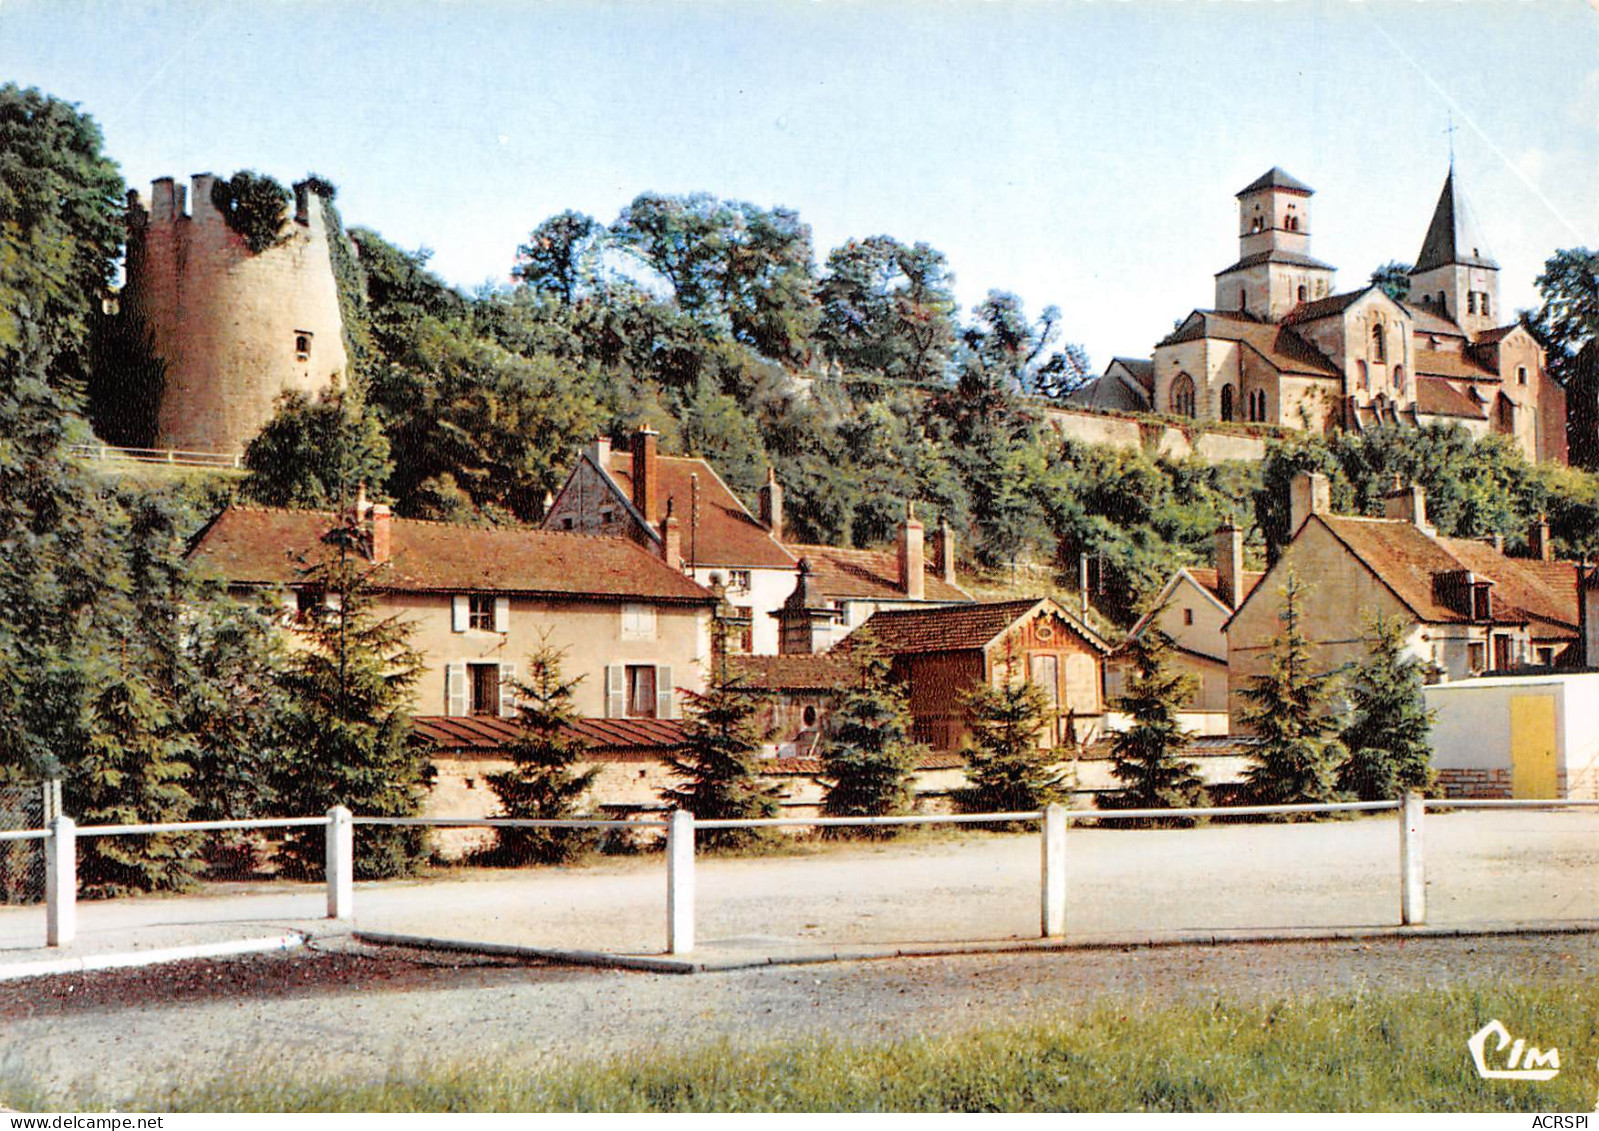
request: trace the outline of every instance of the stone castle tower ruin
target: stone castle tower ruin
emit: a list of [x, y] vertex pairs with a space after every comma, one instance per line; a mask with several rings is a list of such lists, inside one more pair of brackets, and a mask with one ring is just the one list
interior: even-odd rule
[[342, 379], [347, 363], [337, 289], [329, 249], [330, 230], [322, 199], [304, 182], [294, 185], [294, 211], [278, 244], [254, 254], [211, 201], [215, 175], [201, 174], [192, 177], [192, 193], [169, 177], [154, 180], [148, 207], [135, 190], [129, 193], [126, 281], [122, 296], [123, 312], [140, 320], [166, 370], [154, 444], [159, 448], [237, 454], [275, 414], [278, 397], [289, 390], [315, 396]]

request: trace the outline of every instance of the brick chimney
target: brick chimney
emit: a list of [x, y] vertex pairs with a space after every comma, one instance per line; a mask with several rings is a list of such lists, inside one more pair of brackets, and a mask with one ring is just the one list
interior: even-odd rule
[[1243, 550], [1242, 533], [1230, 522], [1218, 528], [1215, 534], [1214, 549], [1219, 598], [1230, 609], [1237, 610], [1242, 596]]
[[775, 539], [781, 541], [783, 537], [783, 490], [775, 477], [775, 468], [769, 466], [766, 481], [759, 490], [759, 498], [760, 520]]
[[1549, 523], [1546, 515], [1540, 515], [1529, 531], [1528, 542], [1528, 553], [1534, 559], [1545, 561], [1553, 561], [1553, 550]]
[[953, 535], [946, 518], [941, 515], [938, 527], [932, 535], [932, 559], [935, 574], [946, 583], [952, 585], [956, 584], [955, 565], [955, 553]]
[[679, 520], [674, 516], [674, 500], [669, 498], [666, 505], [666, 511], [660, 525], [662, 558], [669, 567], [675, 570], [683, 570], [682, 540]]
[[639, 428], [634, 437], [632, 445], [632, 485], [633, 503], [646, 521], [654, 522], [658, 497], [657, 441], [659, 434], [646, 425]]
[[1295, 536], [1312, 514], [1330, 514], [1330, 489], [1327, 477], [1321, 473], [1302, 471], [1293, 476], [1290, 487], [1290, 537]]
[[376, 565], [389, 561], [392, 555], [392, 508], [387, 504], [375, 504], [370, 507], [371, 525], [371, 559]]
[[906, 517], [900, 525], [898, 543], [898, 578], [901, 591], [912, 600], [923, 600], [925, 593], [924, 562], [924, 527], [915, 517], [914, 502], [907, 501]]
[[1418, 485], [1412, 484], [1408, 486], [1395, 486], [1384, 498], [1384, 514], [1387, 519], [1406, 521], [1425, 530], [1430, 530], [1427, 523], [1424, 489]]

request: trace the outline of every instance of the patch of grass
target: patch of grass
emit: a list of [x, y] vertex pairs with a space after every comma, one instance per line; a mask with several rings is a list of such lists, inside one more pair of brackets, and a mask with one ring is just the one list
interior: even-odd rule
[[[458, 1065], [391, 1074], [379, 1080], [289, 1078], [263, 1066], [199, 1086], [182, 1084], [142, 1097], [141, 1110], [247, 1111], [1214, 1111], [1589, 1111], [1599, 1084], [1599, 978], [1558, 985], [1494, 985], [1247, 1003], [1225, 1000], [1148, 1010], [1113, 1005], [1040, 1024], [877, 1044], [807, 1041], [746, 1047], [724, 1043], [684, 1051], [528, 1070], [506, 1065]], [[1465, 1040], [1492, 1017], [1540, 1047], [1559, 1047], [1563, 1071], [1548, 1083], [1480, 1080], [1471, 1066]]]

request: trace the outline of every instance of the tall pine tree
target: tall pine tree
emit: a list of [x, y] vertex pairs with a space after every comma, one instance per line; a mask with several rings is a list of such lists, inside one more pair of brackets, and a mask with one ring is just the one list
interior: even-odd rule
[[[408, 740], [410, 692], [422, 669], [422, 657], [409, 644], [410, 629], [399, 616], [379, 617], [373, 594], [376, 570], [363, 553], [364, 535], [353, 516], [347, 516], [328, 533], [321, 558], [304, 564], [299, 584], [322, 596], [299, 626], [300, 646], [292, 651], [283, 683], [292, 701], [286, 720], [287, 757], [278, 784], [279, 805], [288, 813], [315, 816], [338, 804], [366, 816], [414, 816], [419, 810], [432, 773], [424, 752]], [[419, 828], [363, 828], [356, 839], [355, 867], [358, 878], [381, 878], [410, 873], [424, 856], [425, 840]], [[322, 837], [297, 834], [284, 841], [281, 861], [289, 873], [315, 877], [323, 868]]]
[[[565, 679], [562, 669], [565, 652], [545, 642], [528, 657], [528, 679], [517, 687], [519, 736], [505, 748], [515, 768], [486, 778], [499, 801], [504, 816], [515, 819], [560, 820], [578, 816], [581, 802], [599, 774], [597, 768], [580, 774], [572, 768], [585, 757], [585, 746], [566, 729], [578, 718], [573, 703], [574, 691], [583, 678]], [[492, 855], [496, 862], [517, 865], [528, 863], [559, 864], [570, 862], [593, 844], [593, 837], [583, 830], [502, 828], [496, 831], [497, 843]]]
[[1353, 713], [1341, 737], [1348, 756], [1339, 770], [1338, 785], [1363, 800], [1394, 799], [1409, 790], [1427, 790], [1433, 782], [1429, 736], [1432, 714], [1426, 707], [1420, 664], [1416, 658], [1405, 653], [1404, 626], [1400, 619], [1378, 615], [1370, 623], [1368, 660], [1355, 671], [1349, 690]]
[[1130, 716], [1132, 725], [1112, 737], [1112, 773], [1125, 787], [1119, 795], [1100, 795], [1098, 803], [1102, 808], [1186, 808], [1200, 803], [1205, 794], [1195, 764], [1182, 758], [1180, 753], [1189, 736], [1177, 717], [1180, 710], [1192, 697], [1197, 682], [1194, 676], [1176, 669], [1171, 657], [1173, 642], [1152, 617], [1143, 632], [1128, 644], [1133, 673], [1122, 696], [1113, 703], [1113, 708]]
[[[704, 694], [687, 693], [687, 716], [684, 722], [685, 747], [680, 755], [667, 759], [673, 774], [683, 782], [679, 787], [662, 790], [659, 796], [674, 807], [689, 811], [697, 820], [766, 818], [777, 817], [781, 789], [761, 783], [756, 766], [760, 742], [756, 719], [760, 702], [735, 680], [718, 676]], [[734, 848], [766, 839], [756, 830], [706, 830], [697, 834], [698, 842], [708, 848]]]
[[1262, 739], [1244, 776], [1254, 801], [1259, 804], [1327, 803], [1338, 799], [1337, 769], [1344, 752], [1338, 738], [1339, 725], [1329, 706], [1337, 676], [1314, 669], [1308, 642], [1300, 627], [1305, 589], [1294, 570], [1289, 570], [1282, 590], [1281, 628], [1270, 649], [1270, 670], [1253, 677], [1243, 694], [1250, 705], [1241, 714], [1242, 723]]
[[1043, 690], [1028, 680], [1009, 680], [998, 686], [979, 684], [965, 696], [966, 719], [972, 731], [966, 752], [969, 787], [956, 793], [957, 804], [968, 813], [1029, 811], [1066, 798], [1069, 776], [1059, 770], [1055, 752], [1040, 745], [1044, 727], [1052, 721], [1050, 707]]
[[[914, 802], [913, 780], [917, 757], [923, 749], [914, 739], [905, 689], [889, 681], [889, 660], [867, 639], [863, 638], [852, 654], [855, 665], [854, 677], [830, 720], [821, 748], [822, 779], [825, 789], [822, 810], [825, 816], [882, 816], [909, 812]], [[877, 828], [829, 828], [829, 834], [889, 837], [900, 831], [896, 825]]]

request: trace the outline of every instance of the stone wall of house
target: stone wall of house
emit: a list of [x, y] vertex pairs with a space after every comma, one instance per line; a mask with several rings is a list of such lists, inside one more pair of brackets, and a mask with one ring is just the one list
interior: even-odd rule
[[140, 319], [166, 369], [158, 422], [157, 447], [233, 454], [239, 452], [274, 415], [280, 395], [293, 390], [313, 397], [341, 378], [347, 365], [337, 290], [330, 259], [328, 226], [320, 197], [303, 186], [296, 187], [296, 204], [281, 243], [253, 254], [211, 202], [214, 175], [202, 174], [192, 178], [192, 196], [185, 208], [186, 189], [167, 177], [154, 182], [148, 207], [135, 193], [130, 201], [124, 316]]

